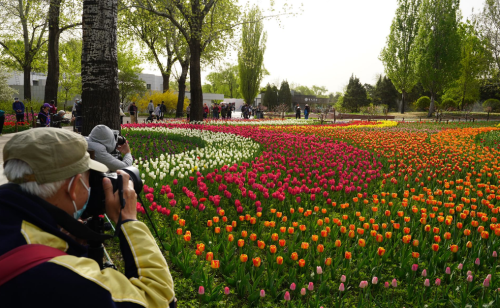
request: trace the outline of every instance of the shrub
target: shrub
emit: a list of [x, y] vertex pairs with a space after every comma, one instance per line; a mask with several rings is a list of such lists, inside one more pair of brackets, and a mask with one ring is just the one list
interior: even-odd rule
[[415, 104], [415, 105], [418, 110], [423, 111], [428, 110], [430, 106], [430, 98], [426, 96], [423, 96], [419, 98]]
[[494, 112], [500, 112], [500, 100], [496, 99], [488, 99], [483, 103], [483, 107], [486, 108], [491, 107], [491, 111]]
[[440, 105], [440, 109], [441, 108], [445, 110], [452, 110], [456, 108], [457, 106], [456, 102], [453, 99], [449, 98], [445, 98]]
[[[178, 95], [174, 94], [170, 89], [169, 91], [162, 93], [163, 92], [154, 91], [150, 92], [148, 91], [141, 96], [135, 95], [131, 101], [135, 101], [138, 108], [139, 112], [146, 111], [150, 100], [152, 100], [155, 108], [163, 101], [167, 109], [167, 113], [175, 113], [177, 107]], [[184, 101], [184, 106], [183, 110], [185, 110], [189, 103], [189, 101], [186, 97]]]

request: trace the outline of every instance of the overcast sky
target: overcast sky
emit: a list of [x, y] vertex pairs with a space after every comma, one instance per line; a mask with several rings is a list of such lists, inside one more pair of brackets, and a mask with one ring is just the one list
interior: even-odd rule
[[[275, 83], [286, 79], [290, 83], [312, 86], [313, 85], [324, 86], [331, 92], [341, 91], [348, 81], [351, 74], [356, 75], [362, 83], [369, 83], [374, 84], [377, 74], [383, 73], [384, 68], [378, 57], [385, 44], [395, 12], [397, 4], [397, 0], [287, 0], [295, 6], [295, 12], [303, 4], [301, 13], [293, 17], [282, 18], [280, 22], [273, 20], [265, 21], [265, 29], [268, 35], [266, 52], [264, 58], [264, 64], [270, 75], [263, 80], [263, 86], [268, 82]], [[485, 0], [461, 0], [461, 10], [464, 18], [470, 16], [473, 8], [476, 13], [483, 7]], [[268, 9], [270, 0], [247, 0], [252, 4], [258, 4], [263, 10]], [[236, 53], [232, 51], [228, 56], [227, 61], [237, 64]], [[206, 67], [202, 75], [203, 81], [211, 69]], [[283, 0], [275, 0], [278, 6]]]

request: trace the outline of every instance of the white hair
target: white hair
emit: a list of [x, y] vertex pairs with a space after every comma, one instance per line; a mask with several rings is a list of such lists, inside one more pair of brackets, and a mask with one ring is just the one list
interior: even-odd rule
[[[65, 181], [64, 180], [50, 183], [43, 184], [39, 184], [36, 182], [29, 182], [20, 184], [21, 189], [25, 192], [35, 195], [43, 199], [46, 199], [51, 197], [61, 188]], [[33, 174], [33, 170], [28, 164], [23, 161], [15, 159], [7, 161], [4, 168], [4, 173], [7, 178], [9, 182], [17, 179], [22, 178], [26, 175], [30, 175]]]

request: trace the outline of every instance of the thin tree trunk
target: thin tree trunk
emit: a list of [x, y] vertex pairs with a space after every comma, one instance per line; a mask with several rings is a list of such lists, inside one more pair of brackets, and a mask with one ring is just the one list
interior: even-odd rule
[[185, 61], [181, 62], [182, 71], [180, 77], [178, 81], [179, 92], [178, 93], [178, 100], [176, 112], [176, 116], [177, 118], [181, 118], [183, 114], [184, 103], [185, 97], [185, 92], [187, 75], [189, 67], [190, 60], [186, 59]]
[[26, 65], [23, 67], [24, 77], [24, 100], [27, 101], [31, 101], [31, 75], [31, 65]]
[[462, 112], [464, 110], [465, 98], [465, 97], [467, 86], [466, 82], [464, 85], [464, 89], [462, 99], [461, 108]]
[[434, 97], [435, 95], [433, 91], [431, 93], [431, 100], [428, 113], [428, 118], [432, 117], [433, 111], [434, 113], [435, 105], [435, 101]]
[[112, 129], [120, 130], [120, 121], [119, 106], [120, 100], [118, 84], [117, 39], [117, 0], [84, 0], [83, 5], [83, 15], [82, 19], [83, 29], [82, 74], [82, 90], [83, 126], [82, 135], [88, 135], [93, 128], [98, 124], [102, 124], [106, 125]]
[[201, 82], [201, 69], [200, 65], [201, 57], [201, 46], [199, 38], [195, 37], [191, 39], [189, 46], [191, 55], [190, 60], [190, 71], [191, 93], [191, 102], [190, 121], [203, 121], [203, 96]]
[[59, 77], [59, 40], [60, 36], [59, 21], [61, 0], [50, 0], [49, 17], [49, 24], [48, 47], [48, 70], [44, 98], [44, 102], [48, 103], [53, 99], [57, 107], [57, 97]]
[[163, 83], [163, 92], [167, 92], [169, 89], [170, 73], [162, 73]]
[[405, 110], [405, 94], [406, 94], [404, 90], [402, 92], [402, 99], [401, 110], [401, 114], [404, 114]]

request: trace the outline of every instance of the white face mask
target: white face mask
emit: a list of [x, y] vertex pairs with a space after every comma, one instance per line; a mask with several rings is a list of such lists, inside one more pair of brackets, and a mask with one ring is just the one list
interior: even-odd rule
[[[87, 190], [88, 191], [88, 195], [87, 200], [83, 207], [79, 210], [77, 209], [75, 201], [72, 201], [74, 206], [75, 211], [73, 215], [75, 219], [79, 219], [82, 215], [86, 208], [88, 204], [90, 196], [91, 188], [86, 185], [82, 179], [81, 177], [80, 180], [84, 186]], [[73, 177], [70, 182], [68, 186], [68, 193], [69, 193], [71, 185], [75, 177]]]

